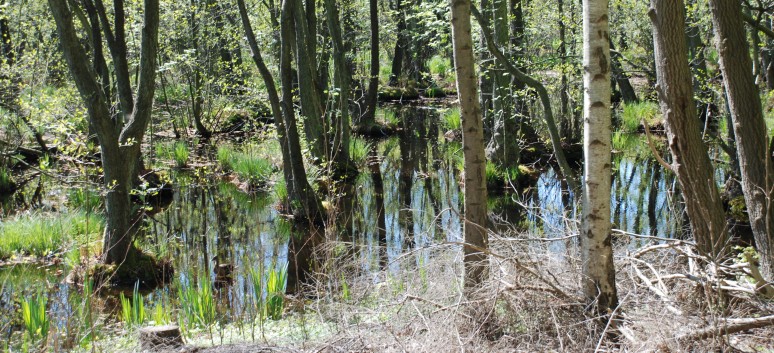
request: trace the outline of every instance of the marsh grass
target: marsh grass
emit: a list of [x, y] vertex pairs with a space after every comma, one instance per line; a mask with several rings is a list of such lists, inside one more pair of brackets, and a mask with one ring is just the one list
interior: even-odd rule
[[642, 101], [644, 102], [629, 104], [624, 104], [620, 116], [620, 126], [622, 131], [629, 132], [636, 132], [640, 129], [641, 123], [643, 120], [650, 126], [658, 124], [662, 119], [658, 104], [653, 102]]
[[188, 162], [189, 156], [189, 151], [188, 146], [184, 141], [179, 141], [174, 144], [173, 153], [173, 158], [175, 162], [176, 167], [181, 168], [186, 167]]
[[235, 173], [241, 181], [247, 182], [253, 187], [261, 187], [268, 184], [275, 170], [275, 166], [270, 158], [266, 155], [272, 152], [262, 149], [262, 145], [248, 145], [244, 150], [239, 151], [228, 145], [219, 146], [216, 155], [222, 170]]
[[362, 139], [356, 138], [350, 139], [350, 156], [353, 162], [361, 166], [364, 163], [369, 151], [370, 147], [370, 143]]
[[444, 127], [449, 130], [457, 130], [461, 129], [461, 117], [459, 107], [454, 107], [456, 108], [451, 108], [447, 110], [442, 113], [442, 119]]
[[182, 325], [187, 329], [196, 327], [201, 328], [209, 328], [216, 322], [216, 309], [214, 299], [215, 293], [213, 292], [211, 280], [207, 274], [199, 274], [197, 278], [196, 284], [189, 283], [185, 285], [181, 284], [178, 287], [178, 300], [180, 307]]
[[88, 188], [73, 188], [68, 191], [67, 204], [70, 209], [74, 209], [92, 213], [100, 213], [103, 209], [103, 199], [99, 192]]
[[14, 255], [30, 255], [40, 257], [59, 253], [72, 246], [76, 247], [101, 238], [104, 222], [101, 216], [91, 213], [80, 211], [54, 214], [28, 214], [4, 221], [0, 226], [0, 259], [7, 259]]
[[46, 293], [40, 290], [37, 294], [23, 298], [21, 302], [21, 309], [22, 319], [29, 338], [31, 341], [35, 341], [39, 339], [45, 340], [49, 331], [50, 319], [47, 313], [47, 307], [48, 299]]
[[145, 312], [145, 308], [143, 296], [139, 292], [139, 281], [135, 283], [135, 284], [131, 298], [126, 298], [123, 292], [119, 294], [122, 311], [122, 320], [130, 327], [136, 327], [142, 325], [145, 321], [146, 317]]

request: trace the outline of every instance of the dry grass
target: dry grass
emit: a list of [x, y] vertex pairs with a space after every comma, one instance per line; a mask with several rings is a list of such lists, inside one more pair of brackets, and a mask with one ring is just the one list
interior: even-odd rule
[[[691, 243], [638, 237], [626, 235], [616, 236], [616, 262], [620, 307], [615, 313], [616, 320], [608, 324], [588, 315], [581, 300], [580, 264], [574, 237], [557, 240], [535, 239], [525, 235], [514, 235], [508, 238], [491, 236], [491, 280], [478, 291], [463, 295], [461, 251], [458, 243], [447, 243], [412, 250], [390, 263], [381, 263], [382, 271], [364, 271], [367, 248], [348, 249], [345, 243], [328, 243], [317, 250], [320, 271], [314, 275], [315, 281], [304, 288], [307, 299], [293, 298], [294, 305], [286, 316], [295, 318], [295, 326], [286, 327], [284, 332], [261, 334], [260, 343], [247, 343], [248, 339], [213, 339], [216, 346], [196, 351], [207, 352], [521, 352], [659, 351], [670, 352], [693, 351], [770, 351], [774, 344], [774, 331], [771, 327], [745, 330], [728, 334], [710, 334], [700, 339], [696, 334], [713, 327], [722, 333], [723, 327], [732, 328], [735, 318], [752, 318], [773, 314], [774, 305], [749, 292], [752, 287], [739, 277], [745, 266], [731, 262], [718, 265], [697, 254]], [[304, 332], [291, 341], [286, 338], [294, 332]], [[618, 340], [599, 340], [617, 333]], [[557, 251], [556, 241], [564, 243], [564, 250]], [[727, 289], [719, 293], [718, 284]]]

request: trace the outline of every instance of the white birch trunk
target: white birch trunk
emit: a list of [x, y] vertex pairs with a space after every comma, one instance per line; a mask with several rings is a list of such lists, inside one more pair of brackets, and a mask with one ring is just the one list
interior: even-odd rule
[[617, 298], [611, 239], [610, 201], [611, 195], [611, 99], [608, 12], [608, 0], [583, 0], [583, 56], [584, 78], [584, 157], [583, 224], [580, 238], [583, 266], [583, 287], [586, 298], [601, 314], [617, 306]]

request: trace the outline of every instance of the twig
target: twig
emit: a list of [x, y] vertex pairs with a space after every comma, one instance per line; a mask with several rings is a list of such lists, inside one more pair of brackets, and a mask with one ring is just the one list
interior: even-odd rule
[[693, 332], [676, 337], [675, 340], [681, 341], [682, 340], [690, 341], [706, 339], [713, 337], [726, 335], [748, 330], [758, 328], [774, 325], [774, 315], [764, 316], [765, 317], [755, 318], [727, 319], [723, 319], [716, 323], [706, 328]]

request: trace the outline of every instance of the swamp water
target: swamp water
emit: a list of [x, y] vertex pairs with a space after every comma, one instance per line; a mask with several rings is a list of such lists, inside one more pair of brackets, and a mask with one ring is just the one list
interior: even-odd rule
[[[353, 154], [362, 172], [337, 207], [339, 215], [321, 237], [333, 245], [331, 251], [349, 251], [353, 273], [364, 274], [377, 282], [401, 271], [398, 259], [412, 256], [418, 268], [433, 259], [425, 249], [439, 244], [461, 242], [462, 223], [459, 216], [463, 198], [459, 184], [462, 161], [460, 143], [445, 141], [441, 116], [445, 109], [404, 107], [391, 111], [405, 128], [396, 135], [380, 141], [357, 140]], [[267, 268], [282, 268], [288, 264], [289, 239], [309, 230], [294, 229], [277, 211], [274, 192], [246, 194], [230, 183], [196, 177], [194, 172], [173, 172], [174, 196], [169, 206], [146, 218], [147, 231], [141, 243], [144, 249], [172, 259], [175, 272], [170, 285], [143, 292], [147, 320], [173, 321], [196, 327], [195, 315], [187, 318], [174, 313], [184, 304], [178, 301], [187, 288], [201, 289], [201, 282], [206, 284], [211, 302], [199, 303], [202, 310], [213, 310], [214, 317], [200, 318], [224, 323], [254, 320], [256, 300], [269, 299]], [[612, 211], [614, 227], [626, 232], [679, 238], [686, 226], [674, 178], [653, 161], [641, 135], [615, 135]], [[93, 325], [84, 326], [84, 300], [82, 290], [63, 283], [66, 270], [63, 266], [14, 265], [0, 269], [0, 342], [23, 330], [18, 309], [20, 300], [38, 293], [46, 294], [52, 331], [57, 347], [72, 347], [83, 343]], [[489, 205], [494, 231], [502, 233], [516, 231], [547, 238], [564, 237], [577, 229], [578, 209], [572, 197], [562, 192], [562, 184], [552, 167], [544, 167], [533, 187], [491, 198]], [[116, 327], [121, 315], [121, 307], [115, 291], [108, 291], [89, 304], [96, 312], [87, 315], [102, 328]], [[550, 247], [558, 252], [564, 252], [564, 242], [552, 242]], [[291, 263], [290, 282], [294, 279]]]

